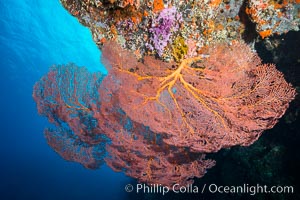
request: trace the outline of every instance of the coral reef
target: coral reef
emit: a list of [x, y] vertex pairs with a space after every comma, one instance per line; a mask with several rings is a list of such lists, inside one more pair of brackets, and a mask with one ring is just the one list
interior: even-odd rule
[[207, 49], [206, 53], [201, 56], [183, 59], [180, 64], [163, 62], [150, 56], [145, 56], [142, 62], [137, 60], [132, 52], [120, 48], [117, 43], [107, 42], [103, 49], [103, 61], [109, 70], [109, 74], [104, 79], [101, 73], [90, 73], [84, 68], [80, 68], [73, 65], [60, 67], [55, 67], [35, 85], [33, 95], [38, 107], [39, 113], [47, 117], [57, 126], [57, 130], [53, 131], [48, 129], [45, 132], [48, 143], [65, 159], [78, 162], [89, 168], [97, 168], [104, 160], [112, 168], [117, 171], [123, 171], [128, 175], [148, 184], [155, 183], [171, 186], [176, 183], [185, 185], [193, 182], [194, 177], [202, 177], [208, 169], [215, 165], [214, 161], [205, 159], [204, 153], [216, 152], [222, 148], [226, 148], [237, 145], [247, 146], [256, 141], [264, 130], [272, 128], [284, 113], [295, 94], [295, 90], [284, 79], [281, 73], [275, 69], [275, 65], [263, 65], [257, 55], [252, 52], [244, 43], [236, 43], [230, 46], [220, 44]]
[[[157, 17], [153, 21], [151, 29], [150, 27], [150, 32], [152, 37], [150, 39], [154, 45], [154, 49], [155, 49], [159, 56], [162, 56], [164, 49], [170, 41], [171, 33], [178, 31], [179, 27], [179, 23], [183, 20], [179, 12], [178, 14], [175, 7], [170, 7], [172, 8], [166, 8], [161, 11]], [[153, 47], [150, 48], [153, 49]]]
[[299, 29], [300, 18], [299, 17], [300, 8], [299, 1], [289, 0], [278, 1], [264, 0], [249, 0], [248, 7], [246, 8], [246, 12], [254, 23], [256, 24], [256, 29], [260, 36], [263, 38], [267, 37], [273, 34], [280, 34], [285, 33], [291, 30], [295, 30], [298, 31]]
[[[291, 30], [298, 30], [299, 22], [299, 4], [298, 0], [280, 2], [265, 0], [260, 1], [252, 0], [243, 1], [239, 0], [166, 1], [160, 0], [141, 1], [137, 0], [61, 0], [62, 5], [84, 25], [90, 28], [95, 42], [102, 51], [102, 61], [109, 72], [106, 76], [98, 72], [92, 73], [74, 65], [52, 67], [49, 73], [36, 83], [33, 95], [40, 114], [46, 116], [50, 122], [55, 124], [56, 129], [46, 129], [45, 134], [48, 144], [66, 160], [78, 162], [87, 168], [98, 169], [104, 162], [116, 171], [122, 171], [128, 175], [148, 184], [154, 183], [171, 186], [175, 183], [183, 185], [192, 183], [194, 177], [200, 178], [215, 164], [215, 160], [205, 159], [205, 154], [217, 152], [222, 149], [237, 146], [249, 146], [261, 136], [262, 132], [273, 127], [283, 115], [296, 94], [295, 89], [285, 81], [282, 73], [276, 69], [275, 64], [264, 64], [253, 49], [242, 41], [247, 31], [254, 31], [260, 40], [275, 34], [281, 34]], [[248, 29], [250, 23], [253, 30]]]
[[[261, 38], [265, 38], [275, 34], [280, 34], [285, 33], [291, 30], [298, 30], [300, 21], [299, 18], [300, 6], [297, 0], [286, 1], [254, 0], [248, 0], [244, 1], [240, 0], [212, 0], [190, 1], [177, 0], [171, 1], [154, 0], [146, 1], [115, 1], [93, 0], [60, 0], [64, 6], [70, 13], [78, 18], [80, 22], [91, 29], [95, 41], [101, 49], [106, 40], [116, 40], [122, 47], [135, 53], [137, 57], [142, 57], [145, 55], [157, 54], [159, 58], [165, 61], [176, 61], [172, 49], [172, 45], [178, 36], [182, 37], [187, 45], [189, 43], [194, 43], [196, 48], [195, 53], [200, 54], [203, 47], [219, 42], [231, 43], [233, 41], [242, 39], [247, 31], [256, 31]], [[249, 18], [255, 26], [254, 30], [249, 29]]]

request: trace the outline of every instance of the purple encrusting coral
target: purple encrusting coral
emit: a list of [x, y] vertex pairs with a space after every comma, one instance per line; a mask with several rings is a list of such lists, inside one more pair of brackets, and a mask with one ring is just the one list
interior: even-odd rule
[[152, 27], [150, 28], [151, 38], [150, 38], [153, 44], [155, 49], [160, 57], [161, 56], [162, 56], [164, 49], [169, 41], [172, 34], [172, 33], [177, 31], [179, 27], [179, 23], [182, 21], [182, 17], [180, 13], [177, 13], [175, 6], [170, 8], [166, 8], [160, 12], [158, 16], [154, 19], [152, 23]]

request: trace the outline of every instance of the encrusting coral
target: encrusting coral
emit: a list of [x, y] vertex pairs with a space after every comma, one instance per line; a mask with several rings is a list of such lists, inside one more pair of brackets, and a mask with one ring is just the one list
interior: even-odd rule
[[[292, 30], [299, 30], [300, 18], [299, 19], [300, 7], [298, 1], [290, 0], [279, 1], [261, 0], [226, 0], [222, 1], [218, 0], [185, 1], [181, 0], [166, 1], [160, 0], [138, 1], [123, 1], [117, 0], [113, 1], [95, 0], [59, 0], [70, 13], [78, 18], [81, 23], [91, 29], [94, 40], [100, 49], [106, 41], [113, 40], [117, 41], [123, 48], [131, 51], [142, 57], [145, 55], [157, 54], [159, 58], [165, 61], [170, 61], [175, 60], [172, 50], [172, 45], [178, 36], [182, 37], [186, 43], [195, 43], [196, 53], [201, 52], [202, 48], [218, 42], [227, 43], [244, 38], [247, 34], [253, 35], [256, 30], [258, 36], [263, 39], [276, 34], [282, 34]], [[250, 20], [255, 27], [253, 30], [248, 28]]]

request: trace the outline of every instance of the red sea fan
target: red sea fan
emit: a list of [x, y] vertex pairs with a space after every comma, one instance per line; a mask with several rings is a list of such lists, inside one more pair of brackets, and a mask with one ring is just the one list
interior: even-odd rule
[[105, 157], [106, 153], [106, 141], [104, 140], [96, 144], [91, 144], [85, 143], [75, 136], [71, 130], [62, 127], [55, 129], [51, 129], [47, 128], [44, 132], [48, 145], [54, 150], [63, 158], [68, 161], [77, 162], [81, 164], [86, 168], [91, 169], [98, 169], [104, 162], [103, 158]]
[[205, 174], [207, 169], [211, 168], [216, 163], [212, 160], [206, 159], [204, 154], [192, 153], [186, 148], [174, 147], [163, 142], [162, 136], [153, 132], [142, 124], [136, 122], [131, 120], [122, 109], [116, 94], [117, 84], [118, 80], [109, 74], [102, 82], [103, 75], [99, 73], [90, 73], [84, 68], [78, 67], [74, 65], [66, 66], [55, 66], [51, 68], [50, 72], [35, 84], [33, 95], [38, 107], [40, 114], [47, 116], [50, 121], [56, 125], [55, 129], [45, 129], [45, 136], [50, 147], [54, 149], [60, 156], [66, 160], [81, 163], [85, 168], [98, 169], [105, 162], [109, 166], [116, 171], [121, 171], [132, 177], [149, 184], [153, 183], [171, 186], [175, 183], [182, 185], [192, 183], [194, 177], [200, 178]]
[[132, 120], [149, 127], [154, 132], [163, 134], [168, 144], [180, 147], [188, 147], [197, 152], [215, 152], [222, 148], [237, 145], [247, 146], [256, 141], [264, 130], [272, 128], [287, 109], [289, 102], [295, 97], [295, 90], [284, 79], [283, 75], [272, 65], [263, 65], [259, 58], [246, 44], [237, 42], [232, 45], [219, 44], [208, 48], [204, 55], [183, 60], [180, 64], [162, 62], [151, 57], [145, 57], [143, 62], [138, 62], [133, 54], [121, 49], [117, 44], [111, 42], [105, 45], [103, 51], [103, 60], [111, 69], [109, 73], [113, 78], [110, 84], [114, 84], [114, 94], [118, 97], [121, 107]]
[[50, 122], [55, 124], [56, 128], [52, 129], [45, 129], [45, 136], [48, 143], [60, 156], [69, 161], [77, 162], [90, 169], [98, 169], [104, 162], [103, 157], [107, 156], [105, 148], [108, 141], [107, 137], [102, 132], [93, 116], [93, 112], [91, 110], [91, 105], [98, 99], [98, 94], [97, 89], [102, 80], [103, 76], [99, 73], [90, 73], [85, 67], [78, 67], [72, 64], [65, 66], [53, 66], [48, 74], [42, 77], [34, 86], [33, 97], [37, 104], [39, 114], [46, 116]]
[[191, 153], [187, 148], [174, 147], [163, 142], [163, 138], [160, 134], [156, 134], [147, 127], [130, 119], [120, 106], [118, 99], [116, 83], [119, 80], [110, 73], [103, 81], [99, 89], [99, 93], [101, 97], [101, 105], [93, 106], [94, 116], [98, 121], [99, 125], [111, 142], [106, 148], [108, 155], [105, 159], [107, 165], [116, 171], [122, 171], [129, 176], [135, 178], [140, 182], [151, 184], [161, 184], [165, 186], [171, 186], [176, 183], [182, 186], [193, 183], [193, 177], [201, 178], [207, 172], [205, 171], [215, 165], [215, 161], [209, 159], [205, 159], [205, 154]]
[[33, 97], [37, 104], [39, 114], [46, 116], [50, 122], [55, 124], [56, 126], [60, 126], [64, 123], [68, 124], [69, 128], [83, 141], [90, 143], [98, 143], [98, 133], [101, 132], [98, 127], [94, 122], [93, 115], [91, 111], [91, 105], [99, 98], [98, 96], [97, 89], [101, 82], [104, 76], [99, 73], [90, 73], [85, 67], [78, 67], [73, 64], [70, 64], [66, 66], [53, 66], [48, 74], [42, 77], [40, 81], [35, 84], [33, 93]]
[[[107, 146], [107, 151], [110, 155], [105, 158], [106, 163], [115, 171], [122, 171], [129, 176], [135, 178], [140, 182], [151, 184], [159, 184], [171, 187], [175, 184], [179, 184], [181, 186], [185, 186], [194, 182], [193, 178], [195, 177], [200, 178], [205, 175], [207, 169], [208, 169], [215, 165], [215, 161], [209, 159], [205, 159], [205, 155], [197, 153], [197, 154], [189, 152], [186, 148], [175, 148], [160, 141], [160, 136], [154, 134], [152, 140], [141, 135], [132, 135], [131, 133], [123, 131], [115, 135], [116, 136], [112, 140], [112, 144]], [[147, 134], [152, 131], [146, 130]]]
[[56, 130], [46, 129], [45, 134], [48, 144], [66, 160], [78, 162], [88, 168], [99, 168], [104, 160], [113, 170], [122, 171], [128, 175], [148, 184], [160, 184], [171, 187], [174, 183], [184, 185], [192, 183], [194, 177], [202, 177], [206, 171], [216, 163], [212, 160], [206, 159], [204, 153], [209, 152], [215, 152], [222, 148], [230, 147], [234, 145], [249, 145], [258, 139], [263, 131], [273, 127], [286, 110], [289, 103], [295, 96], [295, 90], [284, 79], [282, 74], [272, 65], [263, 65], [257, 55], [244, 43], [236, 43], [230, 46], [221, 44], [208, 48], [203, 55], [185, 59], [180, 64], [163, 62], [147, 55], [142, 61], [138, 61], [134, 55], [128, 51], [121, 49], [116, 43], [107, 42], [103, 50], [103, 60], [110, 73], [105, 77], [100, 73], [90, 73], [85, 68], [81, 68], [74, 65], [52, 67], [50, 72], [35, 84], [33, 96], [36, 102], [40, 114], [47, 116], [50, 121], [56, 125]]

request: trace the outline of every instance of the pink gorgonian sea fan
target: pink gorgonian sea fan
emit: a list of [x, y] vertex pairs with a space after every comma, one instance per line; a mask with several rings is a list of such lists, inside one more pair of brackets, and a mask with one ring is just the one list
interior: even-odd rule
[[185, 59], [180, 63], [166, 63], [147, 55], [142, 62], [138, 62], [132, 53], [121, 49], [116, 43], [110, 42], [103, 47], [103, 60], [109, 70], [112, 81], [108, 84], [114, 84], [114, 93], [119, 99], [121, 107], [129, 118], [148, 127], [154, 132], [164, 135], [164, 142], [179, 147], [187, 147], [196, 152], [215, 152], [223, 148], [230, 147], [236, 145], [248, 146], [258, 139], [262, 132], [273, 127], [286, 111], [290, 102], [295, 96], [295, 89], [285, 81], [282, 73], [278, 71], [274, 64], [263, 64], [258, 56], [244, 42], [237, 42], [231, 45], [223, 44], [216, 44], [206, 49], [203, 55]]

